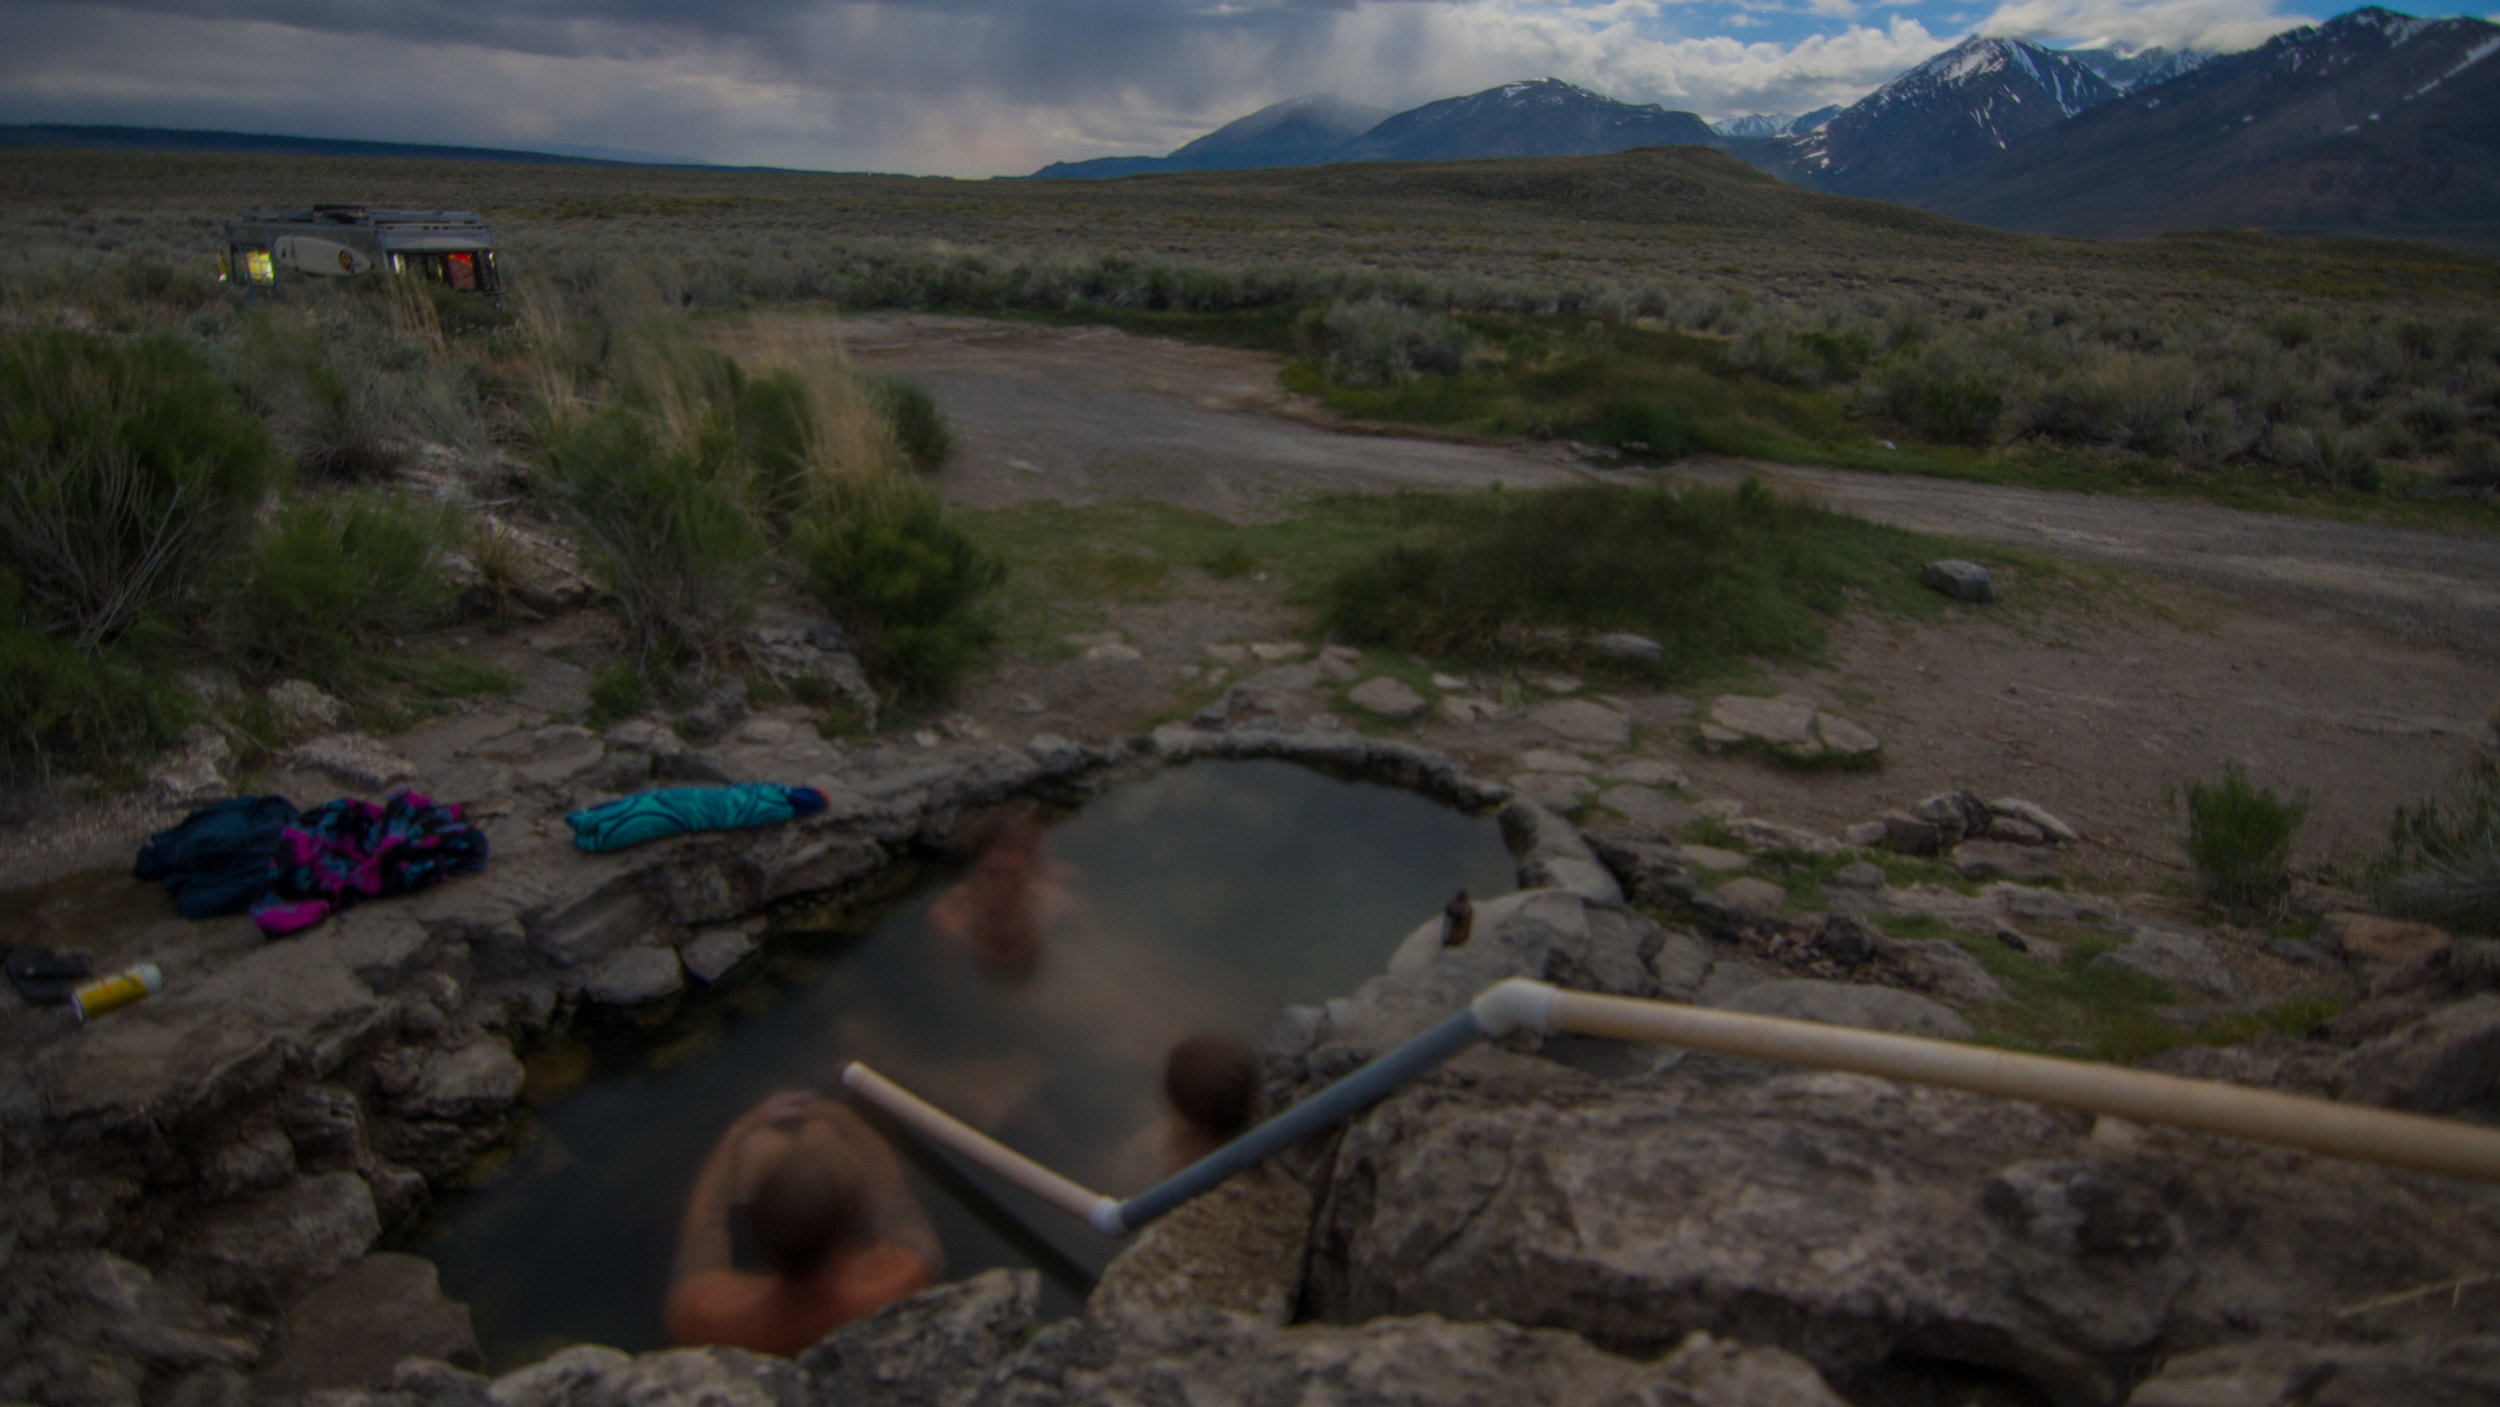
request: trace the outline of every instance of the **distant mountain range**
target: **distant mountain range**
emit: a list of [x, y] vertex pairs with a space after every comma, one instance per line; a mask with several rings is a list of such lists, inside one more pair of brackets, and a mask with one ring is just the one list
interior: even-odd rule
[[1943, 179], [2020, 139], [2122, 95], [2119, 89], [2080, 59], [2018, 39], [1974, 37], [1909, 70], [1806, 135], [1773, 139], [1736, 151], [1744, 160], [1785, 179], [1831, 193], [1880, 197], [1906, 187]]
[[1050, 165], [1034, 173], [1034, 178], [1099, 178], [1172, 171], [1261, 168], [1355, 161], [1433, 161], [1501, 157], [1607, 154], [1649, 145], [1722, 145], [1721, 139], [1696, 115], [1652, 105], [1628, 105], [1557, 79], [1512, 83], [1470, 95], [1438, 101], [1392, 115], [1326, 98], [1305, 98], [1263, 109], [1162, 157], [1116, 157]]
[[1726, 119], [1710, 124], [1713, 131], [1722, 137], [1743, 139], [1803, 135], [1818, 129], [1845, 110], [1839, 105], [1830, 105], [1802, 115], [1774, 114], [1759, 114]]
[[2256, 50], [2222, 57], [2051, 126], [1934, 183], [1880, 194], [2005, 229], [2120, 236], [2209, 226], [2348, 233], [2421, 233], [2500, 250], [2500, 25], [2473, 18], [2426, 20], [2368, 7], [2277, 36]]
[[672, 155], [593, 146], [578, 146], [556, 151], [475, 147], [445, 144], [391, 142], [214, 130], [71, 124], [0, 125], [0, 148], [73, 148], [77, 149], [268, 154], [585, 166], [754, 171], [786, 171], [789, 167], [725, 167]]

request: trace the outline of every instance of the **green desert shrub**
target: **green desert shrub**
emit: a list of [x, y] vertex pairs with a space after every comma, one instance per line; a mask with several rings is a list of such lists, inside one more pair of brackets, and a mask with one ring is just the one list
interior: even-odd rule
[[1950, 444], [1983, 445], [1991, 441], [2006, 407], [2003, 395], [1988, 379], [1937, 353], [1913, 361], [1897, 362], [1876, 375], [1870, 382], [1867, 399], [1875, 413], [1928, 439]]
[[2287, 889], [2293, 844], [2312, 804], [2305, 790], [2287, 799], [2251, 782], [2242, 764], [2228, 761], [2218, 782], [2188, 781], [2176, 790], [2187, 823], [2180, 844], [2195, 871], [2204, 897], [2224, 908], [2241, 912], [2262, 908]]
[[876, 407], [888, 425], [896, 443], [913, 469], [924, 474], [937, 472], [953, 455], [955, 448], [952, 432], [930, 393], [916, 381], [902, 376], [871, 377], [867, 384]]
[[682, 660], [709, 669], [728, 665], [768, 579], [770, 542], [746, 500], [737, 466], [718, 435], [699, 436], [691, 443], [670, 439], [648, 416], [614, 405], [545, 435], [541, 490], [576, 534], [586, 565], [622, 615], [634, 654], [649, 661]]
[[1419, 375], [1454, 375], [1465, 367], [1473, 339], [1466, 328], [1451, 318], [1375, 298], [1307, 311], [1297, 326], [1304, 358], [1333, 381], [1349, 385], [1399, 385]]
[[911, 481], [893, 479], [866, 485], [826, 503], [794, 534], [793, 549], [806, 584], [827, 612], [851, 631], [860, 645], [862, 665], [881, 688], [912, 704], [941, 700], [978, 661], [995, 636], [986, 602], [1005, 577], [1004, 565], [946, 520], [942, 501], [934, 491]]
[[2500, 755], [2486, 753], [2474, 759], [2449, 800], [2427, 800], [2399, 811], [2391, 822], [2387, 848], [2370, 866], [2367, 881], [2376, 898], [2388, 911], [2482, 932], [2500, 932]]
[[1621, 446], [1664, 459], [1678, 458], [1691, 454], [1696, 449], [1696, 437], [1689, 423], [1672, 408], [1655, 401], [1616, 402], [1603, 408], [1593, 435], [1599, 442]]
[[2453, 447], [2448, 478], [2453, 483], [2469, 487], [2500, 489], [2500, 443], [2487, 435], [2473, 434], [2459, 437]]
[[16, 779], [60, 768], [126, 770], [173, 740], [187, 719], [187, 701], [180, 688], [160, 673], [132, 666], [115, 646], [93, 653], [29, 626], [15, 575], [0, 569], [0, 778]]
[[201, 584], [247, 529], [270, 479], [266, 434], [203, 358], [170, 338], [152, 337], [122, 342], [70, 331], [17, 329], [0, 336], [0, 563], [17, 576], [27, 609], [28, 627], [61, 636], [93, 655], [149, 614], [172, 607]]
[[401, 640], [441, 623], [455, 596], [442, 568], [441, 551], [453, 538], [456, 526], [445, 511], [369, 491], [287, 501], [253, 543], [218, 608], [217, 636], [223, 651], [239, 668], [259, 677], [299, 676], [333, 691], [352, 689], [374, 678]]
[[1334, 576], [1320, 591], [1324, 625], [1348, 642], [1434, 656], [1522, 662], [1567, 651], [1571, 633], [1638, 632], [1659, 641], [1666, 650], [1660, 677], [1683, 678], [1732, 665], [1748, 656], [1809, 657], [1822, 645], [1821, 619], [1842, 609], [1851, 588], [1887, 590], [1907, 580], [1919, 539], [1784, 498], [1751, 479], [1735, 489], [1642, 489], [1596, 485], [1529, 493], [1411, 496], [1392, 501], [1396, 527], [1388, 544]]
[[2321, 487], [2374, 491], [2380, 482], [2376, 463], [2359, 436], [2322, 428], [2280, 425], [2270, 430], [2263, 445], [2267, 458], [2290, 469], [2306, 481]]

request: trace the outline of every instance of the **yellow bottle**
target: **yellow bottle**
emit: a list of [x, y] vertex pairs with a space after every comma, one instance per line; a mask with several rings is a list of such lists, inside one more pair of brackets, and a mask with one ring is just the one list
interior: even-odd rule
[[156, 963], [140, 963], [119, 973], [82, 984], [74, 989], [72, 1006], [81, 1023], [132, 1004], [162, 989], [164, 980], [161, 970]]

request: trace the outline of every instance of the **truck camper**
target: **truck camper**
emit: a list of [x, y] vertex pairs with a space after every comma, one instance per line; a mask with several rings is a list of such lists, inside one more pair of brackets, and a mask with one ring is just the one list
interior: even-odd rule
[[224, 277], [248, 290], [276, 293], [283, 277], [328, 278], [355, 277], [379, 267], [487, 296], [502, 304], [491, 230], [473, 212], [370, 209], [352, 205], [317, 205], [301, 210], [246, 210], [225, 224], [227, 247], [221, 268]]

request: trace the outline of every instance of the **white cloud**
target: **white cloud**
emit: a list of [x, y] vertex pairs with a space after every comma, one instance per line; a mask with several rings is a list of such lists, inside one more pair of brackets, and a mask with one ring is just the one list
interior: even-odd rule
[[2315, 21], [2305, 15], [2280, 13], [2269, 0], [2006, 0], [1975, 27], [1978, 32], [2021, 37], [2116, 41], [2129, 45], [2155, 45], [2234, 51], [2255, 47], [2276, 33]]
[[[720, 0], [700, 7], [657, 0], [529, 0], [462, 25], [437, 19], [479, 12], [463, 0], [130, 0], [124, 5], [9, 0], [11, 44], [0, 50], [0, 120], [122, 122], [493, 145], [584, 144], [674, 152], [725, 162], [974, 175], [1028, 171], [1050, 160], [1166, 149], [1269, 102], [1320, 90], [1396, 108], [1527, 77], [1558, 76], [1625, 100], [1692, 109], [1709, 118], [1850, 102], [1958, 38], [1877, 0], [1519, 0]], [[2287, 24], [2250, 0], [2004, 0], [1980, 31], [2202, 45], [2251, 41]]]

